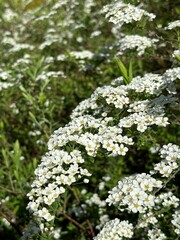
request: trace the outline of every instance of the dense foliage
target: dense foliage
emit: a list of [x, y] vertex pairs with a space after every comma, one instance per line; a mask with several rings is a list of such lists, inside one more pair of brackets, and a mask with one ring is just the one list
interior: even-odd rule
[[180, 71], [180, 21], [178, 17], [180, 10], [179, 1], [163, 0], [146, 1], [132, 0], [99, 0], [30, 0], [0, 0], [0, 107], [1, 111], [0, 124], [0, 235], [1, 239], [65, 240], [69, 239], [86, 240], [157, 239], [177, 240], [180, 232], [178, 179], [180, 156], [179, 140], [180, 136], [179, 106], [178, 102]]

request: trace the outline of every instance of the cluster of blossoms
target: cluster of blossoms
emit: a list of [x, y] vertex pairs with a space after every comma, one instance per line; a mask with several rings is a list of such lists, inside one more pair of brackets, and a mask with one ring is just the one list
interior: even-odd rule
[[94, 204], [100, 207], [104, 207], [106, 204], [106, 202], [101, 200], [97, 193], [96, 193], [92, 195], [90, 199], [86, 200], [86, 203], [90, 206], [92, 206]]
[[[4, 66], [3, 65], [1, 69], [1, 65], [0, 67], [0, 92], [2, 89], [6, 89], [14, 85], [15, 77], [12, 77], [12, 71], [3, 69], [6, 67]], [[13, 82], [9, 82], [6, 80], [11, 79], [12, 81]]]
[[[65, 56], [63, 59], [63, 55], [59, 56], [58, 55], [58, 60], [62, 61], [62, 59], [64, 60], [68, 60], [69, 56], [72, 57], [78, 61], [79, 70], [86, 71], [86, 70], [88, 66], [87, 61], [93, 59], [93, 58], [95, 55], [95, 54], [88, 50], [83, 50], [81, 51], [70, 51], [68, 54], [68, 56]], [[79, 40], [81, 41], [79, 37], [78, 42]]]
[[163, 158], [163, 160], [159, 163], [155, 164], [154, 169], [154, 173], [158, 172], [163, 176], [161, 177], [166, 177], [168, 178], [172, 173], [176, 169], [178, 169], [178, 162], [180, 158], [180, 148], [176, 145], [174, 145], [170, 143], [168, 145], [162, 146], [164, 147], [160, 150], [161, 158]]
[[13, 83], [4, 82], [0, 82], [0, 92], [2, 89], [6, 89], [14, 85]]
[[[82, 46], [78, 48], [73, 49], [73, 46], [69, 47], [69, 40], [74, 39], [80, 42], [84, 41], [85, 36], [81, 36], [78, 29], [85, 29], [84, 21], [80, 21], [80, 16], [76, 17], [79, 8], [85, 13], [90, 15], [92, 7], [96, 5], [95, 1], [89, 0], [84, 1], [66, 0], [60, 1], [57, 0], [53, 1], [48, 1], [47, 4], [42, 4], [39, 11], [24, 11], [23, 15], [18, 14], [7, 5], [4, 8], [3, 19], [0, 23], [6, 22], [8, 25], [10, 21], [18, 21], [13, 27], [13, 31], [4, 31], [3, 26], [1, 33], [2, 37], [0, 41], [3, 50], [2, 53], [3, 54], [2, 63], [7, 61], [3, 59], [15, 59], [17, 60], [9, 63], [6, 67], [6, 69], [11, 69], [17, 73], [14, 75], [10, 75], [4, 82], [0, 83], [0, 90], [11, 87], [15, 83], [19, 83], [26, 73], [27, 69], [34, 65], [33, 57], [35, 54], [39, 58], [45, 58], [44, 63], [46, 63], [46, 67], [42, 71], [38, 71], [38, 74], [34, 78], [43, 82], [46, 79], [62, 78], [67, 77], [62, 70], [63, 66], [57, 69], [54, 63], [56, 61], [58, 53], [65, 56], [64, 61], [68, 61], [67, 56], [67, 51], [68, 52], [82, 63], [77, 66], [81, 70], [86, 70], [86, 61], [92, 58], [93, 54], [92, 52], [86, 49], [82, 50]], [[92, 34], [98, 34], [98, 30], [99, 24], [94, 24], [90, 23], [92, 27]], [[54, 46], [58, 47], [62, 51], [46, 51], [46, 49], [54, 48]], [[41, 30], [36, 36], [37, 33], [35, 29], [39, 29], [40, 26]], [[49, 58], [50, 62], [46, 62], [45, 57]], [[97, 13], [93, 13], [94, 17]], [[58, 18], [60, 14], [62, 18]], [[6, 72], [5, 68], [2, 72]], [[65, 51], [61, 49], [67, 49]], [[15, 82], [11, 82], [12, 79]], [[93, 17], [91, 21], [93, 21]], [[1, 69], [1, 62], [0, 67]]]
[[[16, 13], [10, 9], [8, 8], [7, 8], [2, 15], [2, 19], [8, 22], [12, 21], [12, 20], [16, 19], [17, 15], [17, 13]], [[2, 21], [1, 19], [0, 22]]]
[[180, 58], [180, 50], [174, 50], [173, 54], [172, 55], [173, 58]]
[[96, 6], [96, 4], [94, 0], [85, 0], [84, 8], [84, 12], [87, 13], [91, 13], [92, 7]]
[[106, 214], [102, 214], [99, 218], [99, 223], [100, 224], [96, 225], [96, 229], [101, 230], [106, 223], [110, 220], [109, 217], [110, 216]]
[[[91, 175], [86, 168], [81, 166], [89, 156], [96, 157], [99, 147], [107, 153], [114, 156], [119, 155], [123, 156], [127, 153], [129, 145], [133, 145], [133, 139], [124, 133], [126, 129], [136, 125], [139, 132], [143, 132], [152, 125], [165, 126], [168, 124], [168, 119], [164, 116], [165, 112], [165, 105], [175, 100], [168, 93], [174, 94], [173, 82], [179, 77], [180, 68], [174, 68], [165, 72], [162, 76], [155, 74], [148, 74], [144, 77], [135, 77], [129, 85], [123, 85], [121, 78], [113, 82], [111, 86], [107, 86], [97, 89], [90, 98], [82, 102], [73, 112], [71, 116], [71, 120], [65, 127], [61, 127], [53, 133], [48, 143], [49, 152], [42, 158], [42, 162], [35, 171], [36, 178], [31, 186], [32, 190], [28, 195], [30, 201], [27, 208], [42, 222], [54, 220], [54, 214], [47, 209], [65, 192], [67, 187], [79, 180], [80, 178], [85, 177], [84, 182], [88, 182], [87, 178]], [[155, 198], [153, 194], [154, 189], [158, 189], [162, 187], [162, 181], [157, 180], [148, 174], [141, 174], [127, 178], [119, 182], [119, 186], [112, 191], [107, 201], [110, 204], [114, 204], [126, 205], [129, 211], [143, 213], [147, 209], [154, 206], [155, 202]], [[139, 93], [143, 92], [148, 95], [149, 99], [135, 100], [132, 97], [132, 92]], [[168, 152], [164, 146], [164, 152], [160, 153], [167, 158], [166, 154], [172, 158], [167, 161], [173, 161], [174, 155]], [[116, 112], [124, 114], [118, 118], [112, 114], [112, 108]], [[167, 90], [168, 96], [164, 95]], [[172, 149], [176, 149], [171, 146]]]
[[[9, 221], [7, 221], [7, 219], [3, 217], [0, 217], [0, 219], [3, 225], [7, 227], [5, 228], [11, 228], [11, 225]], [[0, 205], [2, 209], [2, 204], [7, 203], [5, 202], [9, 202], [10, 198], [8, 195], [6, 198], [5, 196], [5, 198], [0, 200]], [[13, 218], [12, 217], [11, 222], [15, 223], [17, 221], [15, 220], [17, 219]]]
[[[159, 224], [159, 220], [165, 218], [163, 213], [159, 215], [159, 213], [162, 208], [166, 209], [173, 208], [178, 209], [179, 205], [179, 199], [171, 191], [167, 192], [161, 192], [161, 190], [164, 186], [164, 181], [158, 180], [151, 176], [157, 172], [155, 171], [151, 171], [151, 174], [145, 174], [145, 173], [133, 175], [125, 178], [118, 182], [118, 186], [114, 187], [109, 193], [109, 195], [106, 201], [109, 205], [113, 205], [117, 206], [120, 211], [126, 211], [134, 213], [140, 213], [138, 221], [136, 228], [146, 228], [148, 229], [147, 233], [148, 239], [167, 239], [164, 233], [158, 228]], [[180, 148], [176, 145], [169, 143], [168, 145], [164, 145], [160, 150], [160, 154], [161, 158], [166, 158], [162, 161], [178, 161], [180, 154]], [[179, 210], [175, 210], [175, 212], [172, 216], [171, 222], [174, 226], [173, 230], [177, 234], [179, 234], [179, 218], [178, 214]], [[172, 172], [174, 169], [171, 170], [166, 177], [170, 177], [173, 173]], [[154, 166], [156, 170], [156, 168], [157, 164]]]
[[166, 235], [159, 229], [158, 228], [154, 228], [156, 229], [148, 230], [148, 234], [147, 235], [149, 240], [155, 240], [153, 239], [159, 240], [163, 240], [167, 239]]
[[123, 55], [121, 54], [123, 54], [125, 50], [130, 49], [136, 49], [138, 53], [139, 56], [143, 55], [147, 47], [148, 48], [156, 46], [153, 44], [159, 41], [157, 40], [159, 39], [152, 39], [144, 36], [134, 35], [127, 35], [119, 41], [120, 45], [120, 50], [117, 54]]
[[41, 163], [35, 171], [36, 179], [31, 186], [32, 186], [32, 189], [28, 196], [31, 201], [29, 203], [27, 207], [36, 217], [45, 219], [46, 221], [50, 221], [54, 219], [54, 216], [48, 211], [47, 206], [50, 206], [59, 196], [65, 192], [65, 186], [69, 186], [71, 184], [84, 176], [90, 176], [88, 170], [81, 167], [78, 165], [83, 163], [85, 161], [82, 157], [81, 152], [77, 150], [73, 150], [69, 155], [68, 152], [61, 150], [54, 149], [46, 154], [43, 158]]
[[170, 22], [166, 28], [164, 29], [170, 30], [175, 28], [180, 27], [180, 20], [175, 20], [177, 21]]
[[105, 224], [105, 225], [101, 231], [94, 239], [95, 240], [104, 240], [106, 239], [111, 240], [121, 240], [125, 238], [131, 238], [133, 235], [133, 225], [127, 221], [120, 221], [120, 220], [116, 218], [116, 219], [110, 221]]
[[50, 78], [53, 79], [51, 78], [56, 78], [60, 77], [62, 78], [66, 78], [65, 74], [63, 73], [65, 72], [59, 71], [51, 71], [45, 72], [47, 71], [43, 71], [37, 75], [36, 79], [37, 81], [42, 80], [46, 80]]
[[83, 50], [85, 51], [72, 51], [71, 50], [70, 55], [77, 59], [87, 59], [85, 58], [90, 59], [92, 58], [94, 54], [91, 52], [87, 50]]
[[[109, 195], [106, 201], [109, 205], [113, 205], [118, 206], [120, 211], [126, 210], [129, 212], [137, 213], [136, 212], [142, 213], [146, 213], [147, 210], [154, 208], [158, 209], [158, 205], [157, 207], [156, 204], [161, 205], [165, 207], [171, 206], [178, 207], [179, 199], [170, 192], [166, 193], [162, 193], [157, 196], [154, 195], [154, 193], [159, 191], [163, 186], [163, 181], [157, 180], [149, 174], [142, 173], [128, 177], [123, 178], [122, 180], [118, 182], [118, 186], [113, 188], [109, 193]], [[149, 219], [149, 215], [146, 220]], [[156, 221], [155, 219], [152, 221]]]
[[[159, 205], [161, 205], [165, 207], [173, 206], [173, 207], [177, 208], [179, 205], [179, 199], [175, 196], [174, 195], [170, 190], [168, 193], [162, 193], [157, 196], [155, 200], [155, 203]], [[159, 208], [157, 205], [156, 208]]]
[[[159, 163], [155, 165], [154, 170], [149, 173], [151, 174], [145, 174], [145, 173], [134, 175], [129, 177], [125, 177], [125, 178], [118, 182], [118, 186], [114, 188], [109, 192], [110, 194], [106, 201], [107, 203], [121, 206], [121, 211], [124, 211], [123, 205], [129, 212], [140, 212], [144, 213], [147, 209], [147, 208], [154, 207], [156, 203], [160, 204], [160, 203], [164, 206], [168, 206], [172, 205], [177, 208], [179, 200], [170, 192], [166, 193], [162, 193], [155, 197], [154, 194], [157, 190], [162, 188], [163, 182], [152, 177], [155, 173], [160, 172], [162, 175], [162, 177], [168, 177], [173, 174], [173, 170], [178, 168], [178, 161], [180, 158], [180, 147], [174, 144], [170, 143], [168, 145], [164, 145], [160, 150], [160, 155], [163, 159], [160, 163], [164, 162], [168, 165], [169, 161], [171, 164], [171, 161], [176, 162], [177, 166], [175, 169], [169, 165], [170, 170], [168, 171], [167, 175], [161, 172], [161, 170], [157, 170], [157, 166], [160, 167]], [[154, 188], [158, 188], [155, 191]]]
[[144, 10], [137, 6], [135, 6], [131, 4], [127, 4], [120, 0], [116, 0], [114, 3], [106, 5], [103, 9], [102, 12], [107, 14], [104, 16], [109, 19], [109, 22], [116, 24], [121, 27], [124, 24], [130, 23], [134, 21], [139, 21], [141, 20], [143, 16], [148, 17], [149, 20], [153, 20], [155, 17], [155, 15]]
[[162, 187], [162, 181], [156, 179], [152, 177], [148, 174], [142, 173], [143, 174], [131, 175], [133, 176], [123, 178], [122, 180], [118, 182], [118, 186], [113, 188], [109, 193], [109, 195], [106, 201], [109, 205], [113, 204], [114, 205], [118, 205], [120, 210], [121, 211], [128, 210], [128, 212], [132, 212], [134, 213], [138, 212], [143, 213], [149, 208], [153, 207], [155, 203], [155, 197], [153, 194], [154, 190]]
[[52, 231], [52, 235], [54, 239], [60, 239], [61, 233], [61, 228], [56, 228]]
[[174, 231], [177, 232], [175, 233], [179, 235], [180, 233], [180, 210], [176, 210], [172, 216], [173, 218], [171, 221], [171, 222], [174, 226]]
[[154, 225], [158, 223], [158, 219], [157, 218], [154, 214], [154, 213], [150, 211], [146, 213], [142, 213], [144, 214], [142, 215], [140, 221], [138, 223], [138, 228], [144, 228], [148, 227], [149, 223], [150, 224]]

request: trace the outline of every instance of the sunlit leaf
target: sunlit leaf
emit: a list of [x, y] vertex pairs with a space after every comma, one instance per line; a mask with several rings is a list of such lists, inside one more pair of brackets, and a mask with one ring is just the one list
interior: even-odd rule
[[133, 65], [132, 60], [130, 60], [129, 67], [129, 75], [128, 79], [129, 83], [132, 81], [133, 77]]
[[128, 82], [128, 73], [126, 68], [120, 59], [117, 59], [117, 63], [121, 72], [121, 73], [123, 77], [124, 84], [126, 84], [127, 86]]
[[42, 5], [42, 4], [47, 2], [47, 0], [32, 0], [28, 3], [27, 3], [24, 10], [26, 11], [34, 9]]

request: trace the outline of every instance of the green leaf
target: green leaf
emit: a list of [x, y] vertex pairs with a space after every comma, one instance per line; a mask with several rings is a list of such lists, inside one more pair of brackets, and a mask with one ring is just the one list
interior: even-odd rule
[[29, 115], [33, 122], [41, 129], [41, 126], [32, 112], [29, 112]]
[[8, 169], [9, 165], [9, 160], [5, 149], [2, 149], [2, 153], [5, 163], [5, 164]]
[[133, 78], [133, 65], [132, 60], [130, 60], [129, 67], [129, 73], [128, 82], [129, 84], [132, 80]]
[[14, 170], [14, 175], [17, 181], [19, 181], [19, 172], [16, 170]]
[[117, 61], [117, 65], [118, 64], [120, 70], [123, 77], [124, 84], [126, 85], [130, 83], [132, 81], [133, 77], [133, 67], [132, 60], [130, 60], [129, 67], [128, 71], [127, 69], [123, 63], [119, 58]]
[[118, 65], [122, 74], [124, 81], [125, 84], [128, 84], [128, 75], [126, 67], [124, 65], [121, 60], [118, 59], [117, 62]]
[[37, 159], [35, 158], [33, 158], [32, 164], [33, 162], [32, 166], [33, 164], [33, 169], [36, 169], [37, 165]]
[[46, 0], [32, 0], [28, 3], [27, 3], [24, 9], [26, 11], [34, 9], [40, 6], [44, 3], [46, 3]]
[[20, 168], [20, 162], [21, 152], [19, 142], [17, 139], [15, 143], [14, 144], [14, 148], [13, 146], [14, 152], [11, 154], [10, 155], [15, 165], [17, 172]]
[[34, 100], [32, 96], [27, 92], [25, 88], [21, 85], [20, 87], [19, 85], [19, 87], [22, 92], [22, 94], [26, 100], [28, 100], [33, 106], [33, 100]]

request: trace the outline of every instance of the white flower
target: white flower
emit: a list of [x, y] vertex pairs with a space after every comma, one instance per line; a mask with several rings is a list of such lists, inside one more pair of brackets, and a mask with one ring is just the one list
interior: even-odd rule
[[130, 23], [134, 21], [140, 21], [143, 16], [145, 16], [149, 18], [149, 20], [153, 20], [155, 17], [155, 15], [144, 10], [131, 4], [127, 4], [119, 0], [120, 1], [115, 1], [114, 3], [106, 5], [103, 9], [102, 12], [107, 14], [104, 16], [109, 19], [109, 21], [121, 27], [123, 24]]
[[170, 22], [168, 25], [165, 29], [169, 30], [173, 29], [177, 27], [180, 27], [180, 20], [175, 20], [177, 21]]
[[173, 54], [172, 55], [173, 58], [180, 58], [180, 50], [174, 50]]
[[47, 196], [49, 197], [44, 197], [44, 203], [48, 205], [52, 205], [52, 204], [55, 200], [52, 196], [52, 195]]
[[127, 146], [126, 148], [122, 143], [119, 147], [118, 152], [118, 154], [123, 156], [127, 154], [126, 153], [128, 150]]
[[88, 50], [85, 50], [81, 51], [77, 52], [79, 51], [72, 51], [71, 50], [70, 55], [76, 58], [77, 59], [87, 59], [85, 58], [90, 59], [93, 57], [93, 53]]
[[179, 158], [180, 160], [180, 150], [179, 146], [178, 146], [174, 144], [169, 143], [168, 145], [164, 145], [160, 151], [161, 157], [163, 160], [159, 163], [155, 164], [154, 167], [155, 173], [159, 172], [163, 177], [169, 177], [174, 170], [178, 168], [178, 163], [176, 162]]
[[174, 226], [174, 230], [177, 235], [179, 235], [180, 233], [180, 210], [176, 210], [172, 216], [173, 217], [171, 221]]
[[138, 212], [142, 213], [146, 211], [149, 208], [153, 207], [155, 204], [155, 195], [154, 197], [152, 193], [155, 187], [156, 188], [161, 188], [162, 186], [162, 182], [152, 177], [148, 174], [142, 173], [143, 174], [139, 174], [132, 176], [123, 178], [122, 180], [118, 182], [118, 186], [113, 188], [109, 193], [109, 195], [106, 201], [109, 205], [118, 205], [120, 211], [124, 211], [124, 209], [128, 210], [130, 212], [134, 212], [134, 213]]
[[152, 39], [144, 36], [134, 35], [128, 35], [126, 36], [120, 40], [119, 39], [120, 48], [119, 52], [116, 54], [123, 54], [125, 50], [129, 49], [133, 49], [137, 50], [139, 56], [143, 55], [146, 49], [147, 48], [154, 47], [156, 42], [158, 42], [158, 39]]
[[148, 234], [148, 239], [151, 240], [163, 240], [168, 238], [165, 236], [165, 235], [160, 229], [156, 228], [154, 228], [156, 229], [148, 230], [148, 232], [147, 236]]
[[105, 225], [98, 235], [93, 239], [96, 240], [118, 240], [123, 238], [123, 237], [127, 238], [131, 238], [133, 235], [133, 225], [127, 221], [120, 221], [119, 219], [115, 218], [115, 219], [108, 222]]
[[50, 221], [54, 219], [54, 216], [51, 215], [45, 207], [44, 207], [41, 209], [36, 213], [38, 217], [42, 217], [48, 221]]

